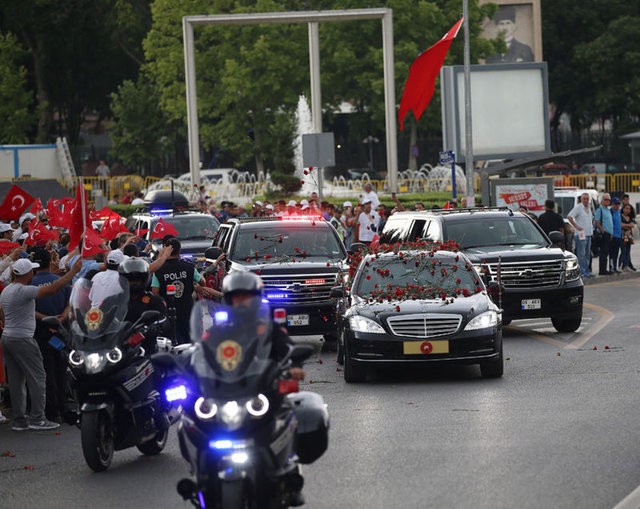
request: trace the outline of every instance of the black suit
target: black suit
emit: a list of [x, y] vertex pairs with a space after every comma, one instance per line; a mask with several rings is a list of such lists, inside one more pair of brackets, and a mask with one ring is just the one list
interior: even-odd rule
[[503, 54], [496, 54], [487, 58], [486, 63], [490, 64], [501, 63], [508, 63], [531, 62], [535, 61], [532, 49], [527, 45], [519, 41], [514, 38], [508, 46], [507, 52]]

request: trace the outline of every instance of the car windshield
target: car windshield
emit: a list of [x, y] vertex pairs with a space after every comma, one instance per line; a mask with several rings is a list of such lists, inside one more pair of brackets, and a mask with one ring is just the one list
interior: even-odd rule
[[366, 298], [397, 300], [437, 298], [444, 296], [467, 296], [482, 290], [482, 286], [476, 272], [468, 262], [458, 257], [444, 257], [431, 256], [427, 253], [420, 253], [398, 257], [383, 257], [367, 259], [361, 264], [354, 282], [354, 294]]
[[180, 240], [199, 240], [212, 239], [219, 226], [218, 222], [213, 217], [192, 215], [186, 215], [182, 216], [171, 216], [163, 218], [164, 222], [172, 224], [178, 232], [177, 238]]
[[264, 261], [280, 261], [292, 259], [298, 260], [309, 257], [322, 257], [334, 260], [340, 260], [347, 257], [338, 238], [330, 227], [325, 223], [319, 223], [315, 225], [262, 229], [264, 230], [247, 229], [239, 231], [237, 241], [230, 259], [237, 261], [245, 261], [249, 259], [260, 259]]
[[467, 218], [463, 221], [451, 221], [446, 223], [446, 240], [452, 240], [458, 243], [461, 249], [494, 246], [548, 246], [549, 242], [529, 218], [516, 214], [510, 217], [486, 218], [477, 218], [473, 217]]

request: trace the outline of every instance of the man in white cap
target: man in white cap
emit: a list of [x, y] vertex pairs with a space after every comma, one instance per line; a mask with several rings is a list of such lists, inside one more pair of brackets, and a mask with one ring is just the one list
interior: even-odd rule
[[380, 221], [380, 216], [376, 213], [372, 213], [372, 203], [370, 199], [364, 197], [362, 204], [362, 211], [358, 218], [359, 233], [358, 238], [359, 242], [366, 244], [370, 244], [376, 235]]
[[[82, 266], [81, 260], [76, 261], [71, 270], [61, 278], [47, 286], [30, 286], [33, 276], [33, 269], [40, 267], [25, 257], [15, 261], [11, 269], [13, 281], [0, 293], [0, 308], [4, 329], [2, 335], [3, 353], [10, 382], [9, 389], [11, 397], [13, 413], [12, 431], [23, 431], [28, 429], [45, 430], [57, 428], [60, 424], [48, 421], [45, 417], [46, 389], [46, 379], [41, 352], [34, 338], [36, 325], [35, 314], [35, 299], [54, 294], [69, 283]], [[28, 387], [31, 403], [31, 411], [28, 419], [26, 414], [27, 398], [26, 386]]]
[[35, 219], [35, 215], [31, 213], [25, 213], [20, 217], [19, 222], [19, 227], [13, 232], [12, 239], [15, 242], [17, 242], [23, 234], [28, 233], [30, 222]]
[[372, 209], [376, 210], [380, 204], [379, 199], [370, 182], [364, 182], [363, 189], [364, 193], [361, 197], [361, 203], [364, 204], [365, 200], [370, 200]]
[[92, 279], [92, 284], [89, 296], [92, 307], [99, 307], [106, 298], [122, 293], [126, 293], [120, 283], [120, 275], [118, 271], [119, 266], [126, 258], [121, 250], [116, 249], [109, 252], [106, 258], [106, 270], [95, 274]]
[[13, 230], [9, 224], [4, 223], [0, 223], [0, 241], [8, 241], [10, 242], [12, 240]]

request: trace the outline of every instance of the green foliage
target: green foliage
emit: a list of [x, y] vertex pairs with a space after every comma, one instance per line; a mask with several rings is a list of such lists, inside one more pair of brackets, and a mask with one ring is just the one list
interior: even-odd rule
[[0, 144], [22, 144], [28, 142], [28, 134], [36, 122], [37, 116], [33, 110], [33, 94], [28, 88], [26, 68], [20, 62], [25, 58], [26, 54], [11, 34], [4, 36], [0, 33]]
[[271, 174], [271, 179], [274, 184], [281, 187], [282, 192], [285, 196], [289, 196], [299, 191], [302, 186], [302, 183], [299, 178], [293, 175], [276, 172]]
[[119, 204], [117, 205], [109, 205], [109, 209], [117, 213], [123, 217], [128, 217], [135, 213], [139, 208], [138, 206], [134, 206], [125, 204]]
[[159, 106], [157, 91], [153, 85], [146, 80], [144, 76], [140, 75], [136, 83], [125, 81], [112, 96], [111, 108], [114, 116], [115, 123], [110, 132], [114, 145], [113, 154], [129, 166], [146, 167], [150, 162], [160, 159], [168, 151], [167, 136], [168, 131], [166, 118]]

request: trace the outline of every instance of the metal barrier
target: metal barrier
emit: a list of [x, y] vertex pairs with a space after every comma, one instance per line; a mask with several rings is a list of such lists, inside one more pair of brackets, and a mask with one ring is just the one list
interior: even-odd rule
[[[116, 197], [120, 199], [129, 191], [139, 192], [145, 189], [145, 181], [142, 176], [134, 175], [128, 175], [124, 176], [117, 176], [108, 178], [96, 177], [83, 177], [84, 186], [90, 200], [94, 197], [94, 191], [100, 191], [104, 197], [110, 200]], [[64, 187], [73, 195], [75, 195], [75, 191], [80, 180], [80, 177], [66, 177], [59, 180]]]
[[554, 186], [561, 187], [573, 186], [582, 189], [595, 189], [600, 192], [612, 192], [616, 191], [627, 192], [640, 192], [640, 174], [636, 173], [618, 173], [616, 174], [594, 174], [572, 175], [552, 175], [554, 179]]

